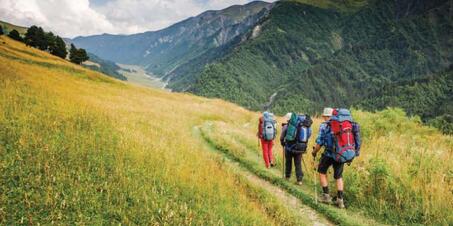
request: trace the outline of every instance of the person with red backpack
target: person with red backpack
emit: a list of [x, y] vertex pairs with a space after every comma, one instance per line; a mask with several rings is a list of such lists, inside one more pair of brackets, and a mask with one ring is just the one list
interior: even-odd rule
[[266, 169], [267, 168], [272, 167], [276, 164], [275, 163], [274, 157], [272, 151], [273, 146], [273, 142], [275, 138], [277, 133], [276, 126], [276, 122], [274, 119], [273, 114], [266, 111], [267, 112], [264, 112], [262, 117], [260, 117], [258, 125], [258, 131], [257, 135], [260, 140], [261, 145], [262, 149], [263, 157], [265, 164]]
[[323, 195], [321, 196], [320, 201], [328, 204], [332, 202], [328, 188], [327, 171], [330, 166], [332, 166], [334, 170], [334, 178], [336, 181], [337, 193], [337, 197], [334, 203], [336, 205], [340, 208], [345, 208], [343, 197], [344, 186], [342, 178], [344, 163], [350, 164], [354, 158], [359, 156], [361, 143], [360, 136], [360, 128], [358, 124], [352, 120], [352, 117], [349, 110], [345, 109], [339, 109], [325, 108], [322, 116], [324, 121], [320, 126], [319, 134], [316, 140], [316, 144], [313, 148], [312, 154], [315, 159], [318, 151], [323, 147], [326, 148], [320, 160], [317, 171], [318, 171], [321, 185], [323, 190]]

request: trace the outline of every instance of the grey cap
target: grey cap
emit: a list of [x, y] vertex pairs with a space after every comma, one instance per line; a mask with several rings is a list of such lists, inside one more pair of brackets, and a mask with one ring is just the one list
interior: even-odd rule
[[326, 108], [324, 108], [322, 116], [331, 117], [333, 113], [333, 109], [328, 107]]

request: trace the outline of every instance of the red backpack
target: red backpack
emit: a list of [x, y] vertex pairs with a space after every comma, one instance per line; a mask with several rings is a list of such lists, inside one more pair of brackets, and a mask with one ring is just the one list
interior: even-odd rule
[[331, 132], [332, 132], [334, 139], [335, 160], [340, 163], [351, 162], [356, 155], [355, 138], [353, 130], [353, 121], [349, 110], [345, 109], [337, 109], [339, 110], [334, 110], [333, 115], [330, 121]]

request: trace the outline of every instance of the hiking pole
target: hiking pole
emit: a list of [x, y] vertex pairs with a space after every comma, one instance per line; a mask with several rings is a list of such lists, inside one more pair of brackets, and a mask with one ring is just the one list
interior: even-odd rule
[[286, 162], [285, 161], [285, 147], [283, 147], [282, 158], [282, 178], [285, 179], [285, 166]]
[[315, 196], [315, 203], [317, 206], [318, 202], [317, 190], [316, 177], [316, 158], [317, 157], [313, 156], [313, 166], [314, 170], [313, 175], [314, 186]]
[[303, 155], [302, 154], [301, 160], [302, 158], [302, 162], [306, 172], [308, 173], [309, 172], [305, 163]]

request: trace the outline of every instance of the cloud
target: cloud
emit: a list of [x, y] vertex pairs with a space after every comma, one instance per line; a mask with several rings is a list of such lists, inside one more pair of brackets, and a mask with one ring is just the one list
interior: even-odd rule
[[195, 16], [207, 10], [216, 10], [224, 8], [234, 4], [244, 4], [252, 0], [136, 0], [132, 1], [128, 0], [91, 0], [91, 5], [89, 0], [0, 0], [0, 20], [4, 20], [15, 24], [27, 26], [35, 24], [41, 26], [46, 30], [50, 30], [64, 37], [72, 37], [80, 35], [89, 35], [105, 33], [122, 34], [129, 34], [161, 29], [191, 16]]
[[122, 27], [122, 31], [126, 33], [134, 33], [152, 30], [156, 30], [164, 28], [189, 17], [197, 15], [207, 10], [216, 10], [224, 8], [234, 4], [244, 4], [252, 0], [137, 0], [133, 1], [127, 0], [114, 0], [100, 5], [92, 7], [107, 17], [109, 21]]
[[0, 0], [0, 19], [19, 25], [29, 26], [35, 24], [41, 26], [46, 30], [50, 30], [62, 36], [69, 37], [80, 34], [90, 34], [102, 32], [115, 32], [115, 26], [103, 15], [90, 8], [88, 0], [79, 0], [75, 1], [71, 0]]

